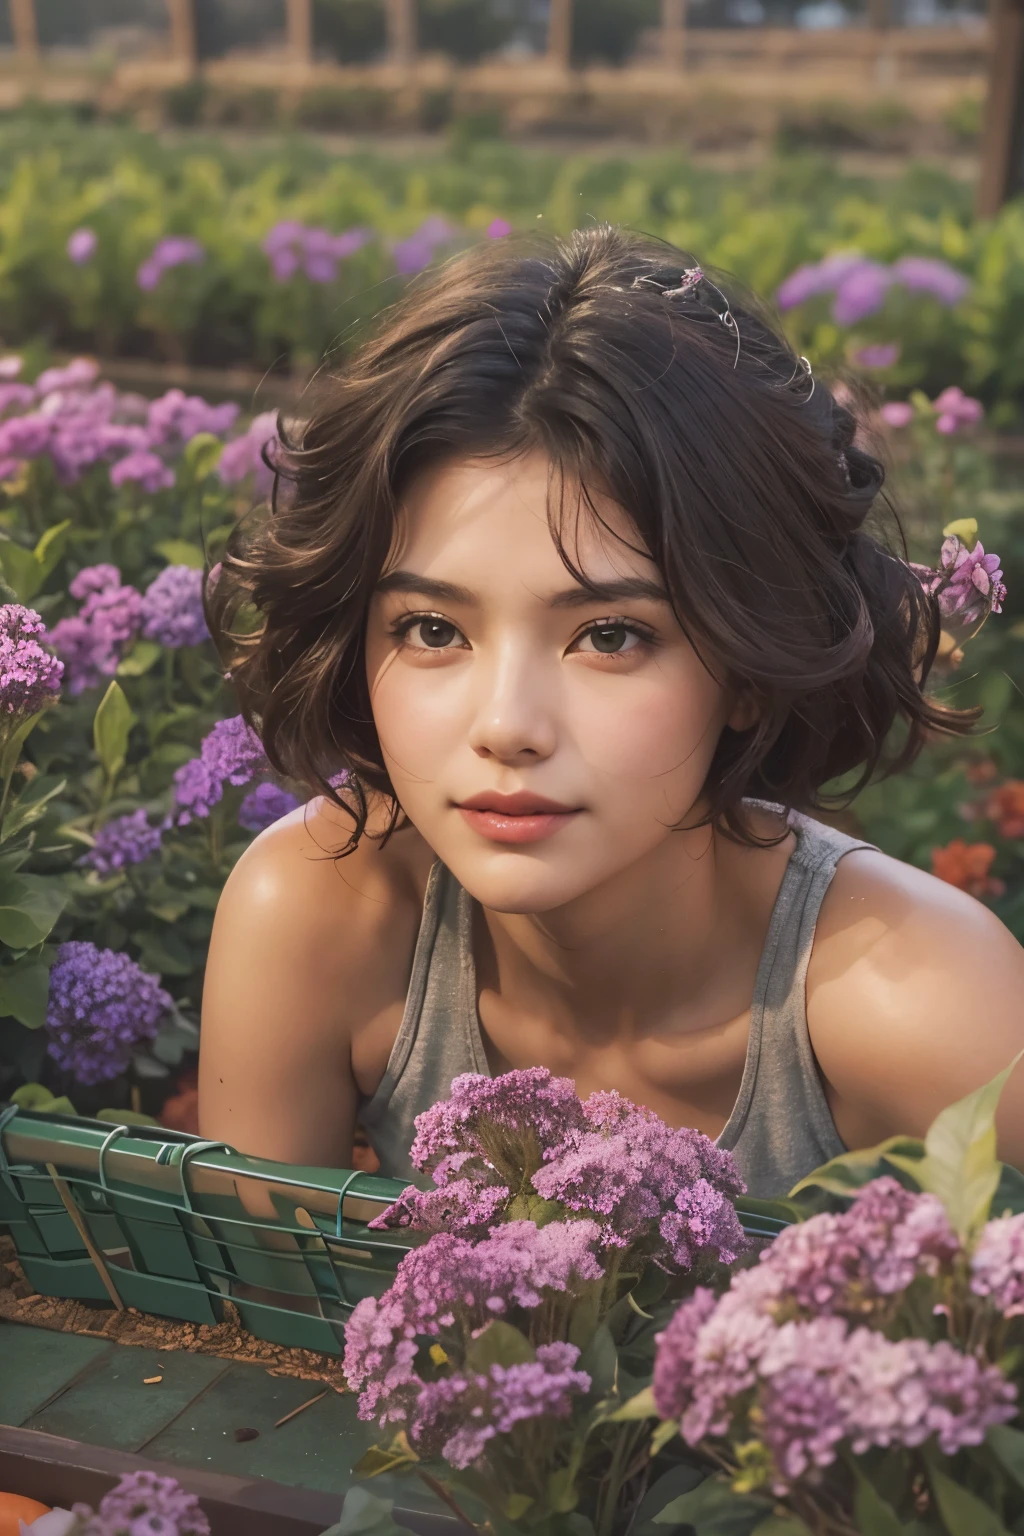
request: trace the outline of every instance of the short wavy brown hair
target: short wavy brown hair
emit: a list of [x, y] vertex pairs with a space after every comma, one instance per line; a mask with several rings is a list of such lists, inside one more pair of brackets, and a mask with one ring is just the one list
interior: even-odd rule
[[[950, 709], [923, 692], [939, 641], [939, 612], [906, 565], [902, 529], [883, 497], [883, 465], [855, 442], [856, 418], [806, 369], [757, 304], [722, 280], [740, 336], [719, 321], [725, 303], [710, 285], [672, 298], [693, 260], [663, 242], [605, 225], [560, 240], [511, 238], [482, 244], [453, 258], [383, 316], [374, 335], [320, 382], [318, 400], [284, 442], [272, 505], [244, 520], [233, 535], [209, 604], [210, 621], [247, 717], [260, 733], [274, 768], [337, 800], [329, 780], [347, 769], [355, 824], [347, 852], [365, 831], [368, 790], [391, 798], [391, 828], [399, 815], [374, 725], [363, 656], [368, 604], [391, 552], [402, 495], [412, 479], [436, 461], [546, 452], [562, 480], [607, 493], [629, 513], [641, 546], [659, 567], [681, 628], [723, 683], [753, 690], [759, 719], [748, 732], [723, 731], [705, 787], [709, 821], [743, 842], [756, 842], [741, 805], [750, 796], [810, 811], [847, 803], [871, 777], [908, 767], [930, 734], [967, 735], [979, 712]], [[586, 585], [562, 544], [561, 513], [553, 506], [550, 525], [565, 564]], [[859, 769], [844, 797], [821, 797], [823, 785]]]

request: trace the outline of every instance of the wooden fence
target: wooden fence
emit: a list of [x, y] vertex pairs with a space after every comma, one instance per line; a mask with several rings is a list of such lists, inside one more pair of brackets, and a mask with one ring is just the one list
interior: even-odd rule
[[[888, 0], [869, 0], [869, 27], [817, 31], [782, 27], [711, 29], [687, 27], [687, 0], [661, 0], [660, 28], [648, 39], [650, 61], [670, 70], [722, 69], [803, 70], [854, 65], [884, 75], [887, 81], [908, 77], [985, 75], [989, 66], [989, 28], [892, 28], [887, 25]], [[388, 63], [412, 68], [418, 53], [417, 0], [384, 0]], [[285, 0], [286, 52], [279, 62], [287, 68], [312, 67], [314, 60], [314, 0]], [[197, 67], [196, 0], [167, 0], [170, 51], [174, 60], [187, 71]], [[586, 0], [550, 0], [547, 40], [547, 63], [563, 71], [571, 69], [574, 3], [582, 8]], [[15, 50], [28, 61], [38, 61], [40, 49], [34, 0], [8, 0]]]

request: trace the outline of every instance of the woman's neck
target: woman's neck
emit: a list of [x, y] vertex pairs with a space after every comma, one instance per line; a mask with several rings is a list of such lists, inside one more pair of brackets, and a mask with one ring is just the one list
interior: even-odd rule
[[[695, 1031], [734, 1016], [748, 1006], [773, 905], [794, 843], [792, 833], [774, 850], [743, 848], [706, 827], [672, 834], [657, 849], [597, 888], [550, 912], [534, 915], [510, 914], [481, 909], [475, 942], [482, 1015], [489, 1007], [545, 1021], [559, 1034], [584, 1034], [591, 1041], [642, 1036], [665, 1029]], [[778, 835], [778, 817], [756, 812], [758, 833]]]

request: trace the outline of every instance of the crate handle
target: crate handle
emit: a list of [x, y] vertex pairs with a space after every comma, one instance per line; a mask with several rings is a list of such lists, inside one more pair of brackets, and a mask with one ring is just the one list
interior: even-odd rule
[[350, 1172], [340, 1187], [338, 1195], [336, 1217], [336, 1236], [340, 1239], [343, 1235], [343, 1205], [344, 1199], [351, 1185], [360, 1174], [361, 1170], [356, 1169]]
[[105, 1156], [110, 1145], [116, 1140], [127, 1133], [129, 1128], [124, 1125], [115, 1125], [104, 1138], [98, 1150], [98, 1176], [101, 1189], [109, 1196], [111, 1191], [107, 1181], [105, 1169]]
[[168, 1166], [175, 1168], [178, 1172], [181, 1197], [186, 1208], [190, 1213], [195, 1214], [186, 1177], [187, 1166], [193, 1157], [201, 1153], [214, 1150], [224, 1152], [231, 1155], [235, 1152], [229, 1145], [211, 1140], [197, 1140], [184, 1146], [179, 1157], [168, 1159]]

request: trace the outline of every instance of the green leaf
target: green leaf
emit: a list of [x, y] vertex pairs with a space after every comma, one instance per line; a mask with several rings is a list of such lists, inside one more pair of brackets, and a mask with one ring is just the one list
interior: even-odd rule
[[485, 1375], [494, 1364], [506, 1367], [518, 1364], [533, 1363], [536, 1359], [535, 1349], [518, 1329], [500, 1319], [488, 1324], [478, 1336], [472, 1339], [466, 1351], [466, 1368]]
[[856, 1480], [854, 1504], [854, 1513], [858, 1529], [865, 1536], [904, 1536], [904, 1527], [890, 1504], [882, 1498], [871, 1482], [865, 1477], [855, 1460], [852, 1465]]
[[996, 1425], [989, 1430], [985, 1443], [992, 1451], [1004, 1469], [1020, 1487], [1024, 1489], [1024, 1433], [1007, 1425]]
[[35, 947], [47, 938], [68, 900], [68, 893], [61, 889], [55, 878], [6, 874], [0, 880], [0, 942], [13, 949], [26, 950]]
[[77, 1117], [78, 1111], [66, 1096], [54, 1096], [50, 1090], [40, 1083], [32, 1082], [23, 1085], [11, 1094], [11, 1101], [21, 1108], [29, 1111]]
[[10, 539], [4, 539], [0, 544], [0, 568], [17, 601], [23, 604], [30, 602], [42, 585], [42, 578], [33, 552]]
[[1003, 1170], [996, 1154], [995, 1114], [1002, 1091], [1011, 1072], [1024, 1054], [1022, 1050], [1006, 1068], [987, 1084], [941, 1112], [932, 1123], [925, 1137], [926, 1156], [917, 1175], [922, 1189], [934, 1194], [942, 1201], [954, 1230], [966, 1242], [987, 1219]]
[[[751, 1536], [813, 1536], [811, 1528], [799, 1517], [791, 1512], [781, 1515], [773, 1514], [758, 1523]], [[880, 1529], [874, 1536], [885, 1536]]]
[[520, 1493], [513, 1493], [507, 1498], [503, 1512], [506, 1518], [514, 1522], [519, 1520], [533, 1505], [534, 1501], [531, 1496]]
[[638, 1527], [654, 1517], [674, 1499], [691, 1491], [704, 1481], [707, 1475], [706, 1469], [691, 1463], [685, 1463], [669, 1469], [649, 1487], [636, 1513], [634, 1525]]
[[169, 539], [157, 543], [155, 549], [161, 555], [172, 565], [183, 565], [195, 569], [203, 569], [205, 565], [205, 557], [202, 549], [190, 541], [179, 539]]
[[5, 782], [9, 779], [17, 764], [23, 744], [36, 724], [41, 718], [44, 711], [39, 711], [24, 719], [20, 724], [6, 739], [0, 752], [0, 780]]
[[932, 1465], [929, 1469], [929, 1477], [938, 1511], [950, 1536], [1010, 1536], [992, 1508], [963, 1486]]
[[128, 1126], [133, 1125], [155, 1125], [159, 1123], [155, 1117], [136, 1111], [105, 1108], [97, 1111], [93, 1118], [105, 1122]]
[[221, 440], [211, 433], [200, 433], [190, 439], [184, 450], [183, 457], [195, 479], [204, 479], [213, 472], [219, 462], [223, 447]]
[[47, 805], [67, 788], [67, 781], [63, 780], [47, 789], [42, 776], [37, 776], [8, 808], [0, 835], [0, 841], [6, 841], [41, 819], [45, 814]]
[[770, 1502], [734, 1493], [727, 1482], [716, 1476], [708, 1478], [693, 1490], [673, 1500], [654, 1517], [653, 1523], [659, 1525], [691, 1524], [698, 1536], [751, 1536], [758, 1523], [772, 1512]]
[[341, 1519], [333, 1526], [324, 1532], [322, 1536], [407, 1536], [407, 1532], [393, 1520], [393, 1501], [383, 1501], [364, 1488], [356, 1487], [349, 1490], [344, 1497]]
[[0, 1015], [12, 1017], [29, 1029], [41, 1028], [45, 1022], [48, 1002], [50, 965], [45, 961], [34, 957], [21, 960], [12, 965], [0, 967]]
[[122, 689], [116, 681], [112, 681], [98, 707], [94, 720], [93, 731], [95, 748], [108, 779], [114, 780], [123, 767], [126, 758], [129, 735], [136, 718]]
[[117, 667], [117, 676], [140, 677], [150, 670], [162, 654], [162, 648], [157, 642], [143, 639], [137, 639], [127, 654], [122, 658]]
[[654, 1401], [653, 1388], [649, 1386], [620, 1406], [611, 1416], [611, 1420], [616, 1422], [657, 1418], [661, 1418]]
[[34, 557], [40, 572], [39, 588], [43, 585], [46, 579], [56, 567], [65, 552], [73, 521], [67, 519], [46, 529], [35, 546]]
[[831, 1160], [802, 1179], [789, 1192], [790, 1200], [805, 1189], [818, 1187], [835, 1194], [850, 1196], [885, 1170], [880, 1165], [885, 1161], [895, 1161], [894, 1154], [908, 1160], [921, 1159], [924, 1154], [924, 1146], [919, 1140], [903, 1136], [894, 1136], [872, 1148], [849, 1152]]
[[587, 1373], [591, 1378], [593, 1391], [601, 1397], [611, 1392], [616, 1384], [618, 1361], [618, 1356], [615, 1344], [608, 1326], [602, 1323], [597, 1329], [578, 1360], [576, 1368]]
[[[397, 1435], [390, 1445], [370, 1445], [370, 1450], [362, 1456], [352, 1469], [357, 1478], [377, 1478], [387, 1471], [407, 1471], [409, 1467], [414, 1467], [419, 1460], [403, 1435]], [[348, 1501], [348, 1495], [345, 1495], [345, 1505]]]
[[549, 1476], [546, 1491], [546, 1501], [555, 1514], [570, 1514], [575, 1510], [579, 1501], [576, 1471], [571, 1467], [562, 1467]]

